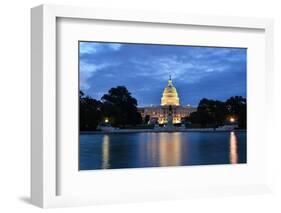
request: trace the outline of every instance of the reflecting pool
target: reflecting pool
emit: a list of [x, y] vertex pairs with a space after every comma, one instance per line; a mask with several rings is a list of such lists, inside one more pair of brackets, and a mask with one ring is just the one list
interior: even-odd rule
[[80, 134], [79, 163], [80, 170], [108, 169], [127, 168], [160, 167], [167, 166], [205, 165], [218, 164], [229, 164], [246, 163], [246, 132], [156, 132], [144, 132], [140, 133], [125, 133], [103, 134]]

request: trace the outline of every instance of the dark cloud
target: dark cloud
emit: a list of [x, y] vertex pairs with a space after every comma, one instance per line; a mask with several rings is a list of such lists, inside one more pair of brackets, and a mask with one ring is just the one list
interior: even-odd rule
[[120, 85], [126, 86], [141, 106], [153, 104], [159, 105], [162, 92], [171, 73], [173, 81], [179, 93], [182, 105], [190, 104], [195, 105], [203, 98], [212, 98], [222, 100], [234, 95], [239, 95], [246, 96], [246, 49], [240, 48], [223, 48], [184, 46], [166, 45], [117, 44], [108, 43], [83, 42], [80, 46], [80, 88], [87, 94], [94, 98], [98, 99], [112, 87]]

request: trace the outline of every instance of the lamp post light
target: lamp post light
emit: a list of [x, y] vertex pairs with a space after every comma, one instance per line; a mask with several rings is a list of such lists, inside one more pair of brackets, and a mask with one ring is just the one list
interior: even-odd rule
[[235, 118], [231, 117], [230, 117], [229, 121], [232, 123], [236, 122], [235, 121]]
[[109, 121], [109, 119], [107, 118], [105, 118], [105, 123], [108, 123]]

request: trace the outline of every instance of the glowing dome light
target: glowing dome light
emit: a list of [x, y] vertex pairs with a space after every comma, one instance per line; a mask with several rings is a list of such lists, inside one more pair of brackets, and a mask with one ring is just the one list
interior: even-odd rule
[[172, 85], [171, 75], [169, 81], [168, 79], [168, 84], [164, 90], [161, 100], [161, 106], [178, 106], [180, 105], [179, 100], [178, 94], [176, 88]]

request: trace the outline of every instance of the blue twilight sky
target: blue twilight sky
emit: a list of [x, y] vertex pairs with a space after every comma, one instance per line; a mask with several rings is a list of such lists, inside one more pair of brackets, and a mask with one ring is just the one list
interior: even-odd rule
[[109, 89], [120, 85], [126, 86], [131, 93], [138, 101], [138, 106], [159, 105], [163, 90], [166, 86], [170, 74], [180, 97], [180, 104], [185, 105], [189, 104], [196, 106], [202, 98], [225, 100], [231, 96], [240, 95], [246, 98], [246, 74], [247, 50], [243, 48], [223, 48], [207, 47], [164, 45], [111, 43], [95, 42], [80, 42], [79, 48], [80, 54], [80, 90], [94, 98], [99, 100]]

